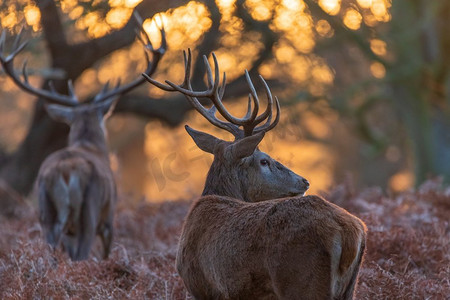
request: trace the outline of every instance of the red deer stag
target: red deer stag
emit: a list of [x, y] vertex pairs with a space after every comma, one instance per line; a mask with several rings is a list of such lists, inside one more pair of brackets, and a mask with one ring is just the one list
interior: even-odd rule
[[[50, 91], [37, 89], [29, 84], [25, 64], [23, 70], [23, 80], [14, 72], [13, 61], [16, 55], [25, 47], [26, 43], [19, 45], [20, 37], [19, 33], [13, 47], [12, 53], [6, 58], [0, 50], [0, 61], [5, 71], [20, 88], [49, 102], [45, 103], [47, 112], [54, 120], [67, 123], [70, 127], [68, 146], [48, 156], [42, 164], [39, 171], [37, 180], [40, 220], [48, 242], [53, 248], [57, 248], [61, 241], [72, 260], [83, 260], [88, 258], [90, 250], [96, 235], [100, 235], [104, 249], [104, 258], [108, 257], [111, 247], [113, 232], [113, 215], [117, 197], [114, 176], [111, 170], [104, 122], [111, 113], [115, 104], [120, 96], [143, 83], [145, 79], [141, 77], [123, 86], [118, 85], [110, 90], [107, 83], [91, 102], [79, 103], [70, 80], [68, 85], [69, 95], [57, 93], [53, 87]], [[165, 31], [161, 28], [162, 44], [160, 48], [154, 49], [139, 21], [143, 39], [138, 35], [145, 47], [148, 66], [145, 72], [150, 76], [155, 70], [166, 48]], [[5, 43], [5, 36], [3, 32], [0, 44], [1, 51]], [[147, 52], [151, 52], [152, 56], [151, 62]]]
[[[256, 148], [266, 133], [275, 127], [280, 117], [278, 98], [274, 99], [264, 79], [260, 76], [268, 101], [267, 109], [258, 116], [259, 99], [247, 71], [245, 74], [250, 90], [247, 114], [241, 119], [231, 115], [222, 104], [225, 85], [225, 73], [221, 87], [217, 59], [213, 53], [215, 69], [214, 78], [206, 57], [208, 89], [204, 91], [193, 91], [190, 80], [191, 54], [189, 50], [188, 58], [184, 52], [185, 66], [185, 79], [180, 86], [166, 80], [167, 85], [157, 82], [145, 75], [149, 82], [167, 91], [178, 91], [185, 95], [198, 112], [214, 125], [233, 134], [235, 138], [234, 142], [225, 141], [186, 126], [187, 130], [199, 148], [215, 156], [208, 173], [202, 197], [193, 203], [182, 230], [176, 262], [177, 269], [189, 292], [197, 299], [352, 299], [359, 268], [364, 251], [366, 230], [363, 222], [343, 209], [317, 196], [302, 196], [309, 186], [309, 182]], [[199, 102], [198, 97], [207, 97], [213, 102], [212, 108], [207, 109]], [[272, 123], [272, 109], [275, 101], [277, 111], [276, 117]], [[216, 111], [220, 113], [225, 121], [216, 118]]]

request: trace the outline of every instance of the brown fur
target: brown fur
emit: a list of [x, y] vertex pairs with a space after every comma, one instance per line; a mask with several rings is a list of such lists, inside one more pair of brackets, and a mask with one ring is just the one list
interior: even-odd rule
[[73, 260], [80, 260], [87, 259], [96, 234], [100, 235], [104, 248], [104, 259], [109, 255], [113, 233], [113, 215], [117, 197], [114, 177], [110, 167], [109, 156], [102, 127], [103, 117], [97, 109], [81, 107], [73, 109], [70, 114], [71, 120], [71, 131], [69, 135], [69, 146], [50, 155], [41, 166], [37, 180], [39, 194], [40, 220], [48, 241], [53, 247], [57, 247], [61, 241], [65, 249]]
[[189, 133], [200, 148], [213, 154], [214, 160], [208, 173], [202, 197], [194, 203], [184, 225], [177, 255], [177, 269], [187, 288], [196, 299], [352, 299], [358, 272], [364, 251], [366, 231], [364, 223], [343, 209], [317, 196], [302, 196], [309, 186], [309, 182], [256, 148], [263, 136], [251, 136], [232, 142], [226, 142], [201, 132], [187, 128]]
[[339, 293], [331, 291], [332, 279], [331, 263], [333, 254], [331, 242], [333, 236], [340, 236], [342, 240], [342, 254], [339, 260], [339, 277], [344, 278], [347, 272], [357, 273], [364, 246], [366, 228], [364, 223], [341, 208], [317, 196], [294, 197], [250, 203], [227, 197], [217, 196], [203, 196], [193, 204], [183, 227], [177, 258], [177, 268], [188, 289], [196, 299], [352, 299], [353, 289], [345, 290], [350, 284], [353, 288], [355, 277], [350, 277], [340, 284]]
[[[364, 250], [366, 229], [364, 223], [344, 210], [316, 196], [301, 197], [309, 187], [308, 181], [257, 149], [266, 132], [274, 128], [280, 119], [280, 106], [277, 97], [273, 98], [267, 83], [260, 76], [268, 101], [266, 110], [258, 116], [259, 99], [247, 70], [245, 75], [251, 91], [246, 114], [242, 119], [232, 116], [223, 105], [222, 101], [225, 84], [224, 74], [222, 86], [217, 58], [213, 53], [214, 75], [205, 55], [204, 59], [207, 70], [208, 89], [204, 91], [193, 91], [190, 81], [191, 52], [184, 53], [185, 77], [181, 86], [167, 81], [167, 86], [147, 77], [149, 82], [166, 91], [177, 91], [185, 95], [194, 108], [212, 124], [233, 134], [235, 141], [227, 142], [206, 133], [195, 130], [186, 125], [186, 130], [200, 149], [215, 156], [208, 173], [202, 197], [193, 204], [182, 230], [176, 262], [177, 269], [190, 293], [197, 299], [351, 299]], [[208, 97], [214, 105], [210, 108], [205, 108], [196, 97]], [[218, 111], [226, 121], [217, 118]], [[277, 113], [273, 119], [273, 107]]]

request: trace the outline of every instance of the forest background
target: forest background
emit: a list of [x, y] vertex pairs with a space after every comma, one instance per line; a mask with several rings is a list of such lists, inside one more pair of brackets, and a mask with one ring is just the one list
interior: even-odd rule
[[[312, 182], [312, 193], [324, 191], [346, 180], [351, 180], [357, 187], [378, 186], [396, 193], [422, 183], [426, 178], [441, 176], [446, 182], [450, 177], [450, 72], [450, 37], [445, 29], [450, 28], [450, 5], [449, 1], [327, 0], [293, 0], [143, 1], [133, 0], [85, 1], [71, 0], [55, 1], [37, 0], [2, 1], [0, 8], [1, 28], [11, 37], [23, 27], [30, 43], [17, 60], [17, 69], [26, 58], [33, 85], [45, 87], [51, 79], [59, 91], [66, 92], [66, 79], [73, 79], [77, 93], [88, 100], [108, 80], [129, 81], [139, 75], [145, 67], [144, 51], [134, 37], [133, 9], [145, 19], [144, 26], [157, 47], [160, 38], [157, 25], [165, 24], [169, 49], [154, 76], [158, 80], [180, 81], [183, 76], [182, 50], [191, 48], [195, 56], [193, 82], [194, 88], [203, 89], [205, 70], [200, 56], [216, 52], [222, 71], [227, 72], [228, 84], [225, 99], [232, 112], [242, 115], [248, 90], [243, 75], [245, 68], [254, 76], [261, 73], [281, 101], [282, 113], [280, 125], [265, 138], [261, 148]], [[200, 193], [212, 157], [197, 149], [183, 129], [184, 123], [229, 139], [196, 114], [182, 96], [163, 92], [147, 84], [121, 99], [108, 125], [112, 156], [121, 191], [136, 198], [143, 196], [153, 201], [191, 198]], [[0, 179], [23, 196], [30, 192], [40, 163], [48, 154], [65, 145], [68, 127], [48, 120], [41, 102], [21, 91], [5, 76], [0, 76]]]

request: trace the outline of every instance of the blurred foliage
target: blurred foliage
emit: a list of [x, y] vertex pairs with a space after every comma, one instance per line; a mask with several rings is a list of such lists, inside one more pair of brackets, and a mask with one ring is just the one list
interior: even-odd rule
[[[159, 14], [143, 23], [153, 40], [159, 40], [158, 27], [163, 23], [167, 33], [170, 50], [156, 80], [178, 80], [182, 78], [183, 68], [179, 50], [191, 47], [205, 55], [214, 50], [220, 61], [221, 71], [225, 71], [230, 81], [237, 80], [245, 68], [259, 72], [267, 79], [279, 82], [277, 92], [285, 105], [294, 107], [284, 110], [283, 118], [301, 129], [301, 138], [324, 145], [334, 152], [334, 178], [342, 178], [344, 170], [350, 170], [364, 184], [387, 184], [395, 190], [407, 188], [415, 181], [420, 184], [428, 175], [443, 175], [446, 179], [450, 178], [450, 145], [448, 113], [450, 80], [448, 71], [450, 43], [445, 30], [449, 24], [450, 7], [446, 0], [428, 2], [424, 0], [406, 1], [374, 0], [220, 0], [214, 1], [188, 1]], [[139, 1], [125, 0], [64, 0], [56, 1], [62, 12], [68, 38], [73, 43], [102, 37], [124, 26]], [[134, 45], [129, 49], [116, 51], [97, 67], [87, 69], [76, 83], [81, 93], [87, 95], [108, 80], [117, 78], [117, 74], [128, 77], [141, 67], [140, 46]], [[0, 4], [1, 26], [15, 32], [25, 24], [40, 32], [39, 10], [32, 0], [11, 1], [7, 0]], [[159, 98], [166, 94], [147, 86], [150, 97]], [[280, 124], [283, 131], [290, 127]]]

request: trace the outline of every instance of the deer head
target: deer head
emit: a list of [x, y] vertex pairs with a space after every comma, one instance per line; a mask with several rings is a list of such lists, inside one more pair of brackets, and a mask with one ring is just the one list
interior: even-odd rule
[[[163, 84], [143, 74], [150, 83], [166, 91], [177, 91], [185, 95], [194, 108], [212, 124], [233, 134], [235, 141], [225, 141], [206, 133], [198, 131], [186, 126], [186, 130], [200, 149], [214, 155], [214, 159], [207, 176], [205, 186], [202, 195], [218, 195], [227, 196], [251, 202], [256, 202], [271, 199], [304, 194], [309, 186], [308, 180], [296, 174], [272, 158], [267, 154], [259, 150], [258, 146], [266, 133], [277, 125], [280, 117], [280, 106], [277, 97], [273, 97], [265, 80], [260, 76], [268, 101], [267, 107], [264, 112], [258, 115], [259, 107], [259, 99], [247, 70], [245, 74], [250, 90], [247, 112], [243, 118], [238, 118], [230, 114], [222, 103], [226, 82], [226, 76], [224, 72], [221, 85], [220, 80], [218, 61], [214, 53], [212, 54], [214, 62], [214, 77], [206, 56], [203, 57], [207, 72], [208, 89], [204, 91], [194, 91], [190, 83], [191, 53], [188, 49], [188, 55], [184, 51], [185, 75], [183, 84], [177, 85], [169, 81]], [[209, 109], [203, 106], [197, 98], [206, 97], [212, 101], [212, 105]], [[226, 121], [218, 119], [216, 115], [217, 110]], [[274, 104], [276, 108], [276, 118], [272, 121]]]

